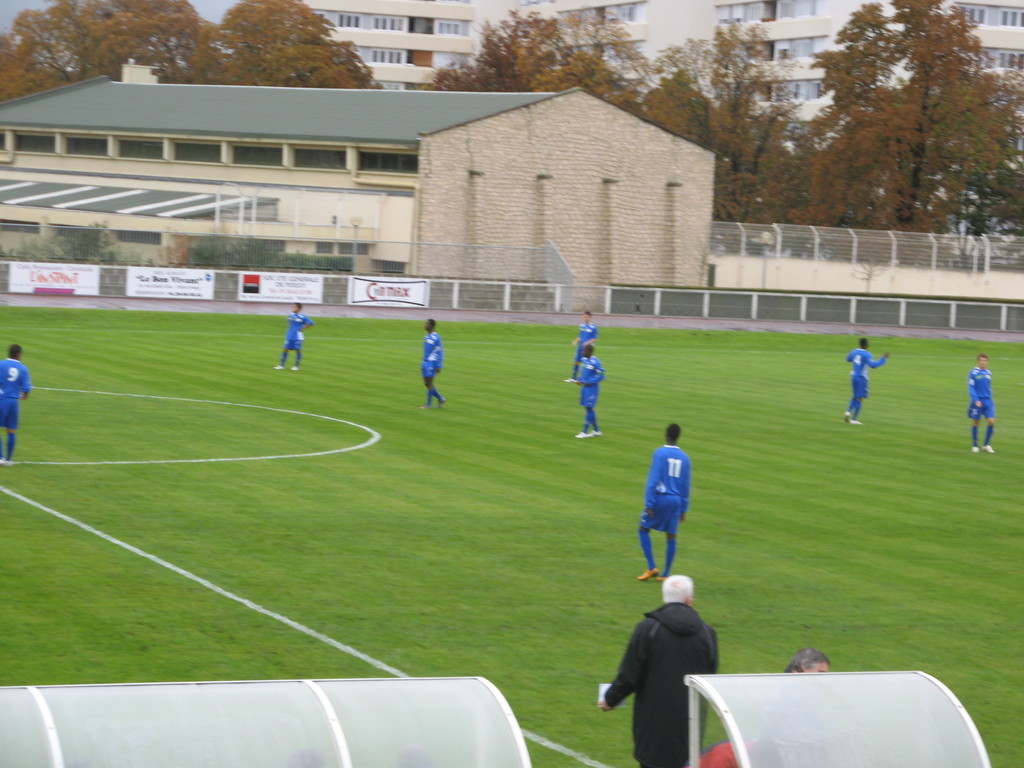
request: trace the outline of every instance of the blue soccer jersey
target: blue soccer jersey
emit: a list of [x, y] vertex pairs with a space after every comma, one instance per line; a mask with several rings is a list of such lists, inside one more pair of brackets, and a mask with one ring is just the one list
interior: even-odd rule
[[605, 378], [605, 371], [599, 359], [592, 355], [591, 357], [583, 359], [581, 366], [581, 373], [579, 377], [579, 381], [584, 387], [597, 385]]
[[851, 376], [856, 378], [858, 377], [867, 378], [869, 369], [878, 368], [885, 364], [888, 359], [884, 357], [877, 360], [873, 359], [871, 353], [864, 349], [858, 348], [849, 353], [846, 360], [852, 364]]
[[439, 368], [443, 367], [443, 362], [444, 352], [441, 338], [436, 331], [432, 331], [424, 336], [423, 359], [423, 363], [431, 363], [433, 368]]
[[970, 373], [968, 379], [968, 388], [971, 402], [981, 401], [983, 402], [992, 400], [992, 392], [991, 385], [992, 375], [991, 371], [986, 368], [975, 367]]
[[8, 357], [0, 365], [0, 398], [19, 400], [23, 394], [31, 391], [31, 384], [29, 372], [26, 366], [19, 361]]
[[579, 328], [579, 346], [581, 347], [589, 343], [596, 341], [598, 334], [597, 326], [593, 323], [582, 323]]
[[302, 313], [293, 312], [288, 315], [289, 326], [286, 336], [286, 341], [304, 341], [304, 336], [303, 330], [307, 327], [315, 324], [309, 317]]
[[675, 445], [664, 445], [654, 451], [648, 476], [645, 492], [645, 509], [655, 509], [659, 496], [669, 495], [679, 497], [681, 504], [681, 511], [685, 513], [688, 508], [690, 488], [691, 462], [687, 454]]

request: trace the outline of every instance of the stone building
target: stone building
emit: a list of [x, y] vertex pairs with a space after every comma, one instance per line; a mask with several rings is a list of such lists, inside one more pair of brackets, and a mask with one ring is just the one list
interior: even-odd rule
[[144, 263], [188, 263], [199, 239], [217, 235], [243, 237], [273, 251], [288, 253], [299, 269], [304, 254], [334, 257], [331, 268], [368, 273], [544, 280], [546, 276], [512, 269], [513, 250], [552, 244], [571, 269], [577, 283], [700, 285], [710, 224], [714, 161], [711, 152], [578, 89], [556, 94], [304, 89], [158, 84], [147, 68], [131, 67], [123, 83], [101, 78], [0, 104], [0, 249], [9, 255], [28, 254], [47, 234], [98, 226]]

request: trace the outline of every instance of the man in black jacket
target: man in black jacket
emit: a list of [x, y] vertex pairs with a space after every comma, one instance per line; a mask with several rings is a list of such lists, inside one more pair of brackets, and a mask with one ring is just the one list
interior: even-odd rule
[[645, 615], [633, 632], [617, 675], [599, 705], [605, 711], [611, 710], [630, 694], [635, 694], [633, 720], [634, 756], [643, 768], [679, 768], [688, 760], [688, 691], [683, 678], [689, 674], [715, 674], [718, 668], [717, 638], [714, 629], [705, 623], [693, 608], [693, 582], [688, 576], [674, 575], [663, 581], [663, 606]]

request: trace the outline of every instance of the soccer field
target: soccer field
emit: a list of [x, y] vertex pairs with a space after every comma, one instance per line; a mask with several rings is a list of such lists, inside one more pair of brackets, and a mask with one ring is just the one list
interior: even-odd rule
[[[674, 570], [695, 578], [697, 610], [718, 630], [723, 672], [779, 672], [796, 649], [813, 644], [831, 656], [834, 671], [923, 670], [945, 682], [971, 712], [997, 768], [1015, 766], [1022, 751], [1022, 457], [1024, 453], [1024, 358], [1019, 344], [873, 338], [873, 353], [891, 352], [889, 364], [873, 373], [859, 428], [841, 420], [849, 399], [848, 336], [603, 328], [597, 352], [607, 371], [597, 412], [603, 437], [576, 441], [583, 415], [570, 374], [575, 326], [440, 322], [447, 358], [436, 385], [449, 402], [442, 410], [420, 410], [422, 321], [318, 318], [313, 319], [300, 372], [274, 370], [286, 327], [284, 316], [263, 316], [1, 308], [2, 348], [20, 342], [36, 389], [24, 404], [14, 467], [0, 468], [0, 659], [0, 685], [389, 676], [484, 676], [504, 692], [523, 728], [564, 750], [528, 741], [537, 768], [631, 767], [630, 710], [602, 713], [595, 705], [597, 684], [612, 679], [633, 624], [661, 602], [659, 586], [634, 580], [645, 567], [635, 535], [648, 463], [670, 420], [684, 427], [680, 445], [692, 456], [694, 490]], [[998, 416], [994, 455], [970, 453], [966, 377], [980, 351], [990, 354]]]

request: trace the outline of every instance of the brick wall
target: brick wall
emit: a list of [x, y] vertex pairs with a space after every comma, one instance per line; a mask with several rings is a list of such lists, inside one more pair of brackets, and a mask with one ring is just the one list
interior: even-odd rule
[[[429, 242], [540, 246], [550, 239], [567, 260], [580, 284], [703, 285], [713, 190], [713, 153], [577, 89], [532, 105], [425, 136], [420, 151], [419, 240]], [[464, 278], [484, 277], [473, 263], [466, 263]], [[427, 275], [438, 267], [423, 258], [416, 271]]]

